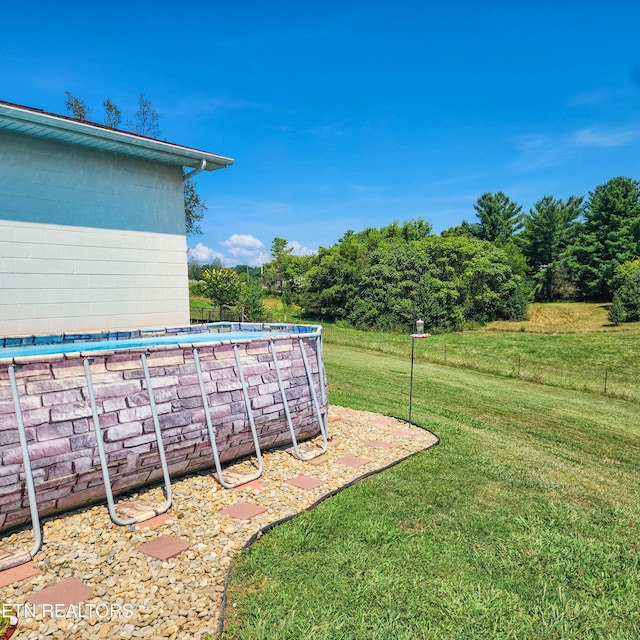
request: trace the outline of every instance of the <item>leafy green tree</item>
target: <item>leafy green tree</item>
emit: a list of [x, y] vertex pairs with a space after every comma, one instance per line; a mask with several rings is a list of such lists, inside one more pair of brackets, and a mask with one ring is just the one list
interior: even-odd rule
[[463, 236], [443, 237], [432, 236], [425, 244], [424, 250], [430, 264], [428, 276], [424, 277], [418, 290], [419, 310], [429, 327], [449, 330], [461, 328], [466, 323], [483, 323], [497, 319], [523, 319], [526, 315], [526, 303], [522, 279], [514, 273], [509, 264], [509, 258], [503, 250], [491, 243]]
[[120, 125], [122, 118], [120, 109], [109, 99], [107, 99], [103, 102], [103, 106], [106, 114], [104, 124], [108, 127], [116, 129]]
[[443, 237], [425, 234], [430, 227], [412, 222], [401, 225], [395, 223], [379, 229], [369, 228], [357, 233], [349, 230], [334, 247], [320, 249], [305, 277], [300, 303], [311, 313], [346, 320], [359, 327], [386, 329], [412, 326], [414, 306], [431, 330], [453, 330], [470, 323], [483, 323], [497, 318], [520, 319], [526, 317], [526, 303], [522, 280], [510, 266], [510, 258], [505, 251], [491, 243], [463, 235]]
[[198, 281], [202, 279], [203, 266], [196, 260], [192, 259], [188, 259], [187, 265], [188, 267], [188, 279], [191, 281]]
[[271, 247], [271, 252], [272, 260], [269, 266], [268, 273], [269, 279], [272, 284], [272, 293], [279, 294], [282, 290], [283, 284], [287, 279], [287, 267], [288, 261], [293, 249], [289, 247], [286, 239], [280, 237], [276, 237], [272, 240]]
[[537, 284], [535, 291], [537, 299], [550, 300], [560, 296], [562, 277], [565, 273], [562, 261], [562, 255], [573, 239], [577, 219], [582, 215], [583, 209], [582, 204], [583, 198], [572, 196], [565, 202], [548, 195], [539, 200], [524, 218], [524, 229], [520, 236], [522, 243], [522, 249]]
[[189, 280], [196, 281], [204, 280], [204, 271], [207, 269], [219, 269], [223, 267], [221, 260], [219, 258], [215, 258], [209, 265], [203, 265], [194, 259], [188, 259], [188, 276]]
[[138, 107], [132, 120], [127, 120], [127, 129], [132, 132], [150, 138], [156, 139], [160, 138], [159, 116], [158, 112], [154, 109], [144, 93], [138, 95]]
[[418, 243], [397, 242], [389, 244], [381, 244], [379, 248], [370, 255], [370, 263], [363, 272], [357, 284], [357, 293], [349, 302], [348, 320], [354, 325], [361, 328], [373, 328], [381, 330], [389, 330], [402, 326], [411, 327], [413, 316], [413, 300], [421, 277], [428, 267], [427, 260]]
[[588, 300], [605, 301], [612, 299], [614, 275], [617, 267], [623, 263], [640, 258], [640, 182], [624, 177], [617, 177], [591, 191], [585, 207], [585, 222], [579, 227], [576, 240], [566, 255], [567, 263], [577, 271], [577, 286], [581, 297]]
[[479, 222], [478, 226], [475, 230], [478, 238], [500, 244], [505, 244], [511, 241], [513, 237], [522, 227], [522, 208], [510, 199], [502, 192], [493, 193], [485, 192], [478, 199], [474, 206]]
[[387, 330], [412, 326], [414, 308], [432, 330], [453, 330], [470, 323], [483, 323], [497, 318], [520, 319], [526, 316], [526, 301], [522, 291], [522, 280], [512, 272], [506, 252], [491, 243], [464, 236], [441, 237], [404, 234], [396, 223], [380, 229], [367, 229], [359, 233], [348, 232], [333, 248], [321, 250], [315, 265], [306, 276], [307, 292], [316, 294], [305, 299], [305, 308], [346, 320], [357, 327]]
[[321, 247], [312, 260], [312, 265], [305, 274], [298, 300], [309, 314], [336, 319], [345, 319], [349, 313], [351, 302], [357, 294], [357, 286], [364, 267], [368, 262], [369, 250], [367, 240], [367, 230], [357, 234], [349, 229], [333, 247], [325, 248]]
[[[417, 308], [420, 316], [430, 331], [440, 330], [447, 331], [455, 331], [463, 328], [465, 323], [463, 297], [457, 285], [456, 279], [449, 279], [443, 274], [436, 274], [431, 270], [422, 276], [417, 289]], [[437, 276], [444, 275], [444, 279]]]
[[196, 190], [196, 182], [192, 179], [184, 180], [185, 228], [186, 234], [191, 236], [203, 234], [200, 224], [204, 217], [207, 207], [205, 203], [200, 197]]
[[235, 270], [227, 268], [206, 268], [202, 273], [205, 284], [205, 293], [213, 302], [219, 306], [220, 318], [221, 320], [224, 307], [236, 306], [240, 302], [241, 282], [240, 278]]
[[[423, 219], [419, 218], [401, 223], [394, 222], [382, 228], [368, 228], [356, 233], [352, 230], [347, 231], [337, 243], [329, 248], [320, 248], [316, 256], [306, 258], [307, 272], [297, 278], [300, 283], [296, 299], [307, 312], [317, 316], [342, 319], [348, 318], [358, 297], [360, 280], [366, 268], [374, 262], [374, 252], [391, 245], [397, 246], [410, 243], [423, 241], [431, 233], [431, 223]], [[363, 318], [367, 313], [362, 310], [358, 312], [359, 322], [370, 326], [369, 320]]]
[[626, 262], [616, 268], [614, 280], [614, 303], [617, 301], [624, 311], [624, 318], [622, 322], [626, 321], [631, 322], [640, 321], [640, 259]]
[[[258, 279], [260, 278], [260, 267], [239, 264], [232, 267], [236, 271], [243, 281], [248, 282], [249, 280]], [[218, 266], [222, 266], [221, 264]]]
[[239, 303], [242, 308], [242, 317], [251, 322], [260, 322], [265, 320], [267, 316], [267, 312], [263, 304], [263, 291], [260, 283], [256, 280], [251, 280], [242, 284], [240, 294]]
[[443, 237], [454, 237], [458, 236], [475, 237], [479, 237], [480, 231], [480, 225], [477, 223], [470, 223], [464, 219], [460, 225], [454, 226], [442, 231], [440, 235]]

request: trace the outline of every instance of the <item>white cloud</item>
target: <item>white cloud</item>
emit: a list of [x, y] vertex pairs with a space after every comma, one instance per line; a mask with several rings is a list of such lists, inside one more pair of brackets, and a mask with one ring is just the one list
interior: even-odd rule
[[264, 245], [261, 241], [250, 234], [234, 234], [228, 238], [228, 239], [221, 243], [223, 246], [232, 248], [236, 247], [248, 250], [253, 250], [253, 251], [262, 249]]
[[594, 127], [574, 132], [573, 140], [577, 146], [606, 148], [622, 146], [630, 143], [640, 138], [640, 128], [634, 127], [605, 130], [601, 130]]
[[[233, 266], [237, 264], [246, 264], [250, 266], [259, 266], [268, 262], [272, 259], [263, 242], [251, 234], [233, 234], [226, 240], [218, 244], [226, 248], [223, 254], [200, 243], [188, 250], [188, 257], [201, 263], [209, 263], [218, 258], [226, 266]], [[305, 256], [314, 255], [316, 251], [307, 247], [295, 240], [286, 245], [292, 250], [293, 255]]]
[[292, 249], [292, 255], [303, 256], [316, 255], [317, 251], [304, 246], [298, 241], [289, 242], [287, 246]]
[[541, 167], [559, 165], [575, 157], [583, 149], [601, 149], [625, 146], [640, 140], [640, 127], [633, 126], [605, 129], [594, 126], [574, 131], [567, 134], [555, 137], [547, 134], [537, 134], [526, 136], [522, 136], [515, 142], [521, 156], [511, 165], [518, 170], [531, 170]]
[[188, 258], [203, 263], [209, 263], [217, 258], [223, 262], [226, 256], [200, 243], [199, 243], [194, 247], [188, 249]]
[[259, 266], [262, 260], [266, 259], [263, 254], [264, 243], [254, 236], [250, 234], [234, 234], [220, 244], [225, 247], [228, 257], [226, 261], [229, 264], [236, 264], [240, 263], [247, 264], [251, 266]]

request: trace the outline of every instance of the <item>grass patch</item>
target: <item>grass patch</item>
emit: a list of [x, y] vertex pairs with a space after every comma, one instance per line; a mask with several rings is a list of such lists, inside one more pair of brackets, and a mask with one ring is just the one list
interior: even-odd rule
[[209, 309], [213, 307], [213, 304], [211, 299], [204, 297], [194, 296], [190, 296], [190, 307], [193, 309]]
[[[441, 445], [348, 489], [313, 510], [269, 532], [236, 562], [230, 589], [225, 639], [285, 638], [343, 639], [500, 638], [631, 638], [640, 636], [640, 491], [637, 480], [640, 469], [640, 432], [636, 405], [625, 401], [420, 361], [416, 363], [413, 418], [441, 436]], [[378, 352], [328, 340], [325, 353], [332, 403], [407, 417], [409, 363], [406, 354]]]
[[[522, 323], [495, 322], [480, 330], [434, 335], [428, 340], [416, 341], [415, 354], [417, 360], [441, 363], [450, 366], [468, 368], [570, 389], [606, 393], [610, 396], [640, 402], [640, 322], [615, 327], [608, 324], [606, 308], [601, 305], [581, 303], [530, 304], [530, 320]], [[359, 345], [362, 349], [409, 358], [411, 350], [411, 342], [407, 335], [360, 331], [328, 324], [324, 330], [326, 342], [337, 346]]]
[[272, 297], [267, 297], [263, 299], [263, 304], [269, 313], [270, 319], [273, 322], [278, 322], [301, 323], [307, 321], [303, 319], [303, 309], [297, 305], [290, 305], [284, 306], [280, 298]]

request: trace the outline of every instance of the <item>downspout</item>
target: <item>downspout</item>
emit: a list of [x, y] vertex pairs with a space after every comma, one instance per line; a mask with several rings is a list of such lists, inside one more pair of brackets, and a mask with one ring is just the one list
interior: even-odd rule
[[207, 163], [206, 159], [202, 158], [200, 162], [200, 166], [187, 173], [183, 176], [184, 181], [191, 179], [193, 177], [203, 171], [206, 167]]

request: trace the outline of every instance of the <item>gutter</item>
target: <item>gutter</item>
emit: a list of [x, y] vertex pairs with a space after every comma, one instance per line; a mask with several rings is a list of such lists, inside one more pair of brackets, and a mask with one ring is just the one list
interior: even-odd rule
[[200, 166], [187, 173], [183, 175], [183, 180], [186, 181], [190, 179], [201, 172], [206, 168], [207, 164], [206, 159], [202, 158], [200, 162]]

